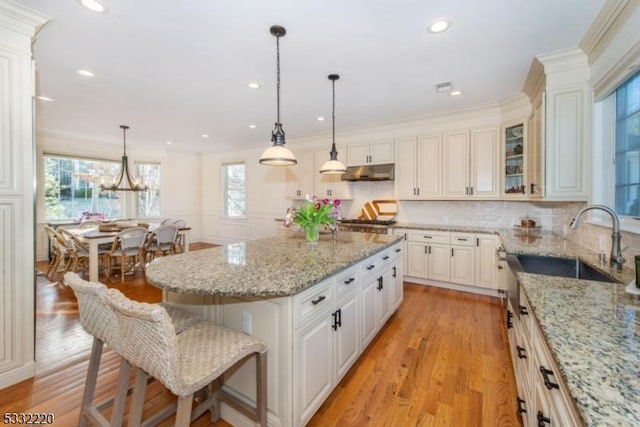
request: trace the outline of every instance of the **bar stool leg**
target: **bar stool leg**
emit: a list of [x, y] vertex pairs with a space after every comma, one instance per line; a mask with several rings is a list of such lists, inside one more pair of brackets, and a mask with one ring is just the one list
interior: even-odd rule
[[123, 357], [120, 364], [119, 377], [115, 400], [114, 401], [110, 426], [114, 427], [118, 427], [123, 425], [125, 405], [128, 392], [128, 386], [131, 370], [131, 366]]
[[138, 427], [141, 425], [145, 395], [147, 385], [149, 377], [142, 369], [136, 369], [136, 373], [134, 387], [132, 397], [132, 401], [128, 425], [132, 427]]
[[266, 417], [267, 410], [267, 352], [263, 353], [257, 353], [256, 367], [257, 387], [256, 405], [258, 422], [261, 427], [267, 427], [267, 415]]
[[175, 427], [186, 427], [190, 425], [193, 398], [193, 394], [186, 396], [179, 396], [175, 423]]
[[87, 413], [92, 403], [96, 386], [98, 371], [103, 348], [103, 342], [100, 340], [94, 337], [90, 356], [89, 363], [83, 396], [80, 414], [79, 425], [81, 427], [87, 427], [89, 419], [88, 418]]

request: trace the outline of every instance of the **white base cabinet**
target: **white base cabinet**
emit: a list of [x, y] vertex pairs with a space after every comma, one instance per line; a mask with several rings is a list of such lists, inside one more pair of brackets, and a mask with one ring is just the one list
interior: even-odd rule
[[509, 343], [518, 392], [517, 405], [524, 426], [582, 426], [583, 422], [576, 409], [569, 391], [560, 374], [559, 369], [551, 355], [543, 335], [523, 292], [520, 290], [520, 306], [516, 308], [512, 307], [510, 300], [508, 304], [507, 325]]
[[497, 290], [501, 289], [497, 251], [500, 246], [500, 238], [496, 235], [476, 233], [438, 231], [418, 229], [396, 229], [395, 234], [406, 233], [406, 266], [405, 275], [410, 277], [462, 285], [491, 290]]
[[[278, 298], [216, 298], [215, 303], [199, 311], [210, 319], [215, 320], [235, 329], [247, 332], [264, 341], [267, 346], [268, 425], [274, 426], [296, 427], [305, 425], [344, 376], [402, 301], [403, 242], [399, 242], [296, 295]], [[250, 361], [225, 379], [225, 388], [231, 393], [238, 395], [251, 405], [255, 400], [255, 363]], [[222, 417], [234, 426], [251, 426], [249, 420], [223, 404]]]

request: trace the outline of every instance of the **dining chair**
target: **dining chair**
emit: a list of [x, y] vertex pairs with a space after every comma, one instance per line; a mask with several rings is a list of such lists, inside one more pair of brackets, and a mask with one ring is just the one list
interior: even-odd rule
[[131, 227], [120, 232], [115, 238], [110, 251], [106, 254], [105, 261], [105, 277], [109, 280], [113, 269], [120, 269], [121, 281], [124, 284], [124, 275], [128, 270], [135, 271], [138, 265], [141, 265], [143, 269], [145, 268], [143, 255], [144, 245], [147, 234], [147, 229], [143, 227]]
[[[89, 262], [90, 252], [88, 244], [75, 234], [66, 229], [61, 229], [60, 233], [65, 239], [67, 246], [69, 262], [67, 267], [64, 272], [78, 272], [78, 270], [88, 271], [89, 267]], [[104, 259], [106, 255], [111, 249], [111, 245], [98, 245], [98, 259], [99, 265], [104, 263]]]
[[[176, 253], [181, 253], [185, 251], [184, 242], [184, 235], [180, 234], [177, 234], [176, 237], [175, 241]], [[178, 229], [186, 227], [186, 221], [183, 219], [175, 219], [171, 224], [178, 228]]]
[[178, 228], [172, 225], [161, 225], [148, 235], [147, 242], [145, 246], [144, 256], [146, 262], [150, 262], [157, 256], [164, 256], [171, 253], [176, 254], [176, 239], [178, 231]]
[[66, 255], [66, 245], [61, 243], [58, 231], [49, 225], [45, 225], [44, 228], [49, 240], [49, 246], [51, 250], [51, 257], [47, 271], [44, 276], [53, 281], [60, 267], [64, 267]]
[[[147, 380], [151, 376], [159, 381], [178, 398], [175, 425], [179, 427], [188, 426], [190, 422], [208, 410], [212, 410], [212, 420], [219, 418], [219, 405], [220, 400], [246, 415], [261, 426], [266, 426], [266, 346], [254, 337], [209, 321], [197, 323], [178, 335], [165, 309], [159, 306], [132, 301], [115, 289], [108, 289], [106, 298], [117, 319], [118, 348], [117, 352], [133, 366], [137, 367], [128, 425], [139, 426], [142, 422], [142, 411]], [[221, 388], [224, 373], [239, 366], [252, 357], [256, 357], [256, 400], [254, 408]], [[209, 386], [209, 395], [192, 410], [193, 395]]]
[[[78, 274], [70, 272], [64, 275], [64, 282], [72, 288], [77, 300], [80, 324], [85, 331], [93, 336], [93, 341], [82, 400], [78, 426], [86, 427], [90, 421], [94, 424], [102, 426], [118, 426], [122, 425], [130, 375], [131, 365], [123, 358], [120, 364], [120, 373], [115, 396], [95, 405], [94, 398], [104, 343], [113, 348], [117, 347], [115, 340], [114, 328], [116, 327], [115, 316], [105, 298], [107, 288], [103, 283], [85, 281]], [[168, 314], [177, 334], [179, 333], [200, 322], [202, 318], [183, 310], [168, 305], [160, 304]], [[110, 424], [101, 411], [113, 405], [113, 409]]]
[[172, 225], [174, 221], [174, 219], [172, 218], [164, 218], [160, 223], [160, 225]]

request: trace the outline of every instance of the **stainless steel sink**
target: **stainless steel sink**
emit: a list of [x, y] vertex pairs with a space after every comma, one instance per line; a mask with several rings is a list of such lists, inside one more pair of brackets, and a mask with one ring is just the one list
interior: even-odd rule
[[616, 282], [605, 274], [600, 272], [587, 264], [575, 258], [566, 258], [547, 256], [521, 254], [516, 256], [517, 260], [522, 268], [523, 272], [547, 275], [599, 281], [614, 283]]

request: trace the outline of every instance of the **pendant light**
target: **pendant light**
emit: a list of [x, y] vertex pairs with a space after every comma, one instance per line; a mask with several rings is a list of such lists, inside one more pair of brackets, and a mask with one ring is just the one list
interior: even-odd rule
[[337, 152], [335, 142], [335, 81], [339, 79], [339, 75], [335, 74], [328, 75], [328, 79], [332, 81], [333, 93], [332, 116], [333, 125], [332, 140], [332, 147], [330, 153], [330, 159], [321, 166], [320, 173], [323, 174], [342, 174], [346, 173], [346, 168], [344, 164], [337, 159]]
[[128, 163], [128, 158], [126, 154], [126, 132], [130, 127], [125, 125], [120, 125], [120, 127], [123, 131], [123, 136], [124, 150], [121, 162], [122, 161], [120, 173], [117, 179], [114, 179], [112, 185], [107, 185], [101, 184], [100, 187], [101, 191], [144, 191], [148, 190], [148, 185], [140, 185], [137, 180], [133, 179], [130, 173]]
[[295, 157], [291, 151], [285, 147], [285, 135], [280, 122], [280, 66], [279, 43], [279, 39], [286, 34], [286, 30], [281, 26], [275, 25], [270, 28], [270, 33], [276, 37], [277, 53], [277, 120], [275, 124], [275, 128], [272, 132], [272, 139], [273, 145], [264, 151], [259, 161], [260, 164], [276, 166], [285, 166], [298, 164]]

